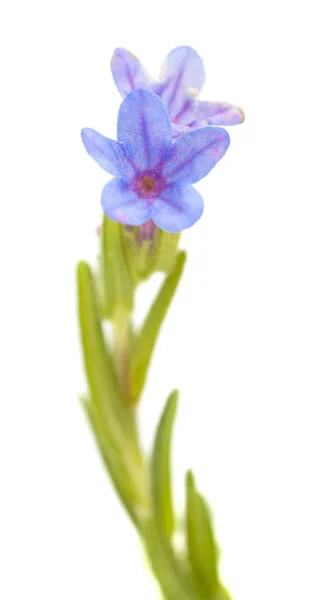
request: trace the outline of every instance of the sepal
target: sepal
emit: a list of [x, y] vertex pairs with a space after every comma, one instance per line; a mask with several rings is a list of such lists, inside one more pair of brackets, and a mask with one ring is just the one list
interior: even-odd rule
[[160, 272], [169, 273], [175, 265], [180, 234], [172, 234], [160, 229], [153, 222], [148, 222], [139, 227], [127, 226], [123, 228], [123, 234], [124, 244], [127, 260], [129, 264], [133, 278], [136, 284], [148, 278], [155, 272]]
[[174, 266], [176, 261], [177, 254], [179, 241], [180, 237], [180, 233], [170, 233], [160, 229], [160, 241], [158, 250], [155, 270], [160, 271], [166, 273], [170, 273]]
[[100, 272], [99, 277], [101, 293], [101, 306], [102, 314], [105, 318], [112, 319], [115, 311], [118, 313], [122, 311], [126, 313], [131, 312], [133, 305], [133, 298], [134, 286], [124, 246], [123, 233], [123, 226], [119, 223], [112, 220], [104, 215], [102, 225], [101, 234]]

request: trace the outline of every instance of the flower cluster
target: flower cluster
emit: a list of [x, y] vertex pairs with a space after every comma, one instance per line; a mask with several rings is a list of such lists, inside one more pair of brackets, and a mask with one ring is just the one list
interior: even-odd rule
[[180, 47], [170, 52], [162, 70], [161, 82], [152, 81], [136, 58], [125, 49], [116, 49], [111, 63], [113, 76], [119, 90], [124, 99], [119, 109], [117, 132], [118, 141], [108, 139], [92, 129], [86, 128], [82, 130], [82, 139], [88, 153], [102, 168], [115, 177], [104, 188], [102, 194], [102, 207], [107, 216], [126, 225], [140, 225], [150, 220], [161, 229], [170, 232], [178, 232], [191, 226], [199, 219], [203, 211], [203, 198], [191, 185], [207, 175], [225, 153], [230, 143], [228, 131], [215, 125], [230, 125], [239, 123], [244, 119], [242, 110], [226, 103], [201, 102], [196, 99], [204, 80], [204, 71], [202, 61], [195, 51], [187, 47]]

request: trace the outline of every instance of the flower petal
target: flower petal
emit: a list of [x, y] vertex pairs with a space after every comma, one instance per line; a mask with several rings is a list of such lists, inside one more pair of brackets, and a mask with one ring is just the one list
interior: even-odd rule
[[139, 60], [134, 55], [124, 48], [117, 48], [114, 52], [111, 62], [111, 68], [114, 80], [123, 98], [132, 91], [137, 88], [148, 89], [150, 84], [150, 77], [143, 68]]
[[170, 120], [167, 112], [160, 98], [151, 91], [138, 89], [132, 92], [127, 96], [120, 107], [118, 119], [118, 140], [124, 143], [125, 151], [129, 161], [134, 165], [136, 170], [141, 172], [152, 169], [158, 165], [164, 153], [168, 148], [172, 141], [172, 129]]
[[164, 190], [160, 197], [155, 200], [152, 217], [157, 226], [164, 230], [172, 233], [181, 231], [192, 226], [201, 216], [203, 212], [203, 201], [202, 197], [196, 189], [191, 186], [182, 188], [178, 185], [172, 185]]
[[188, 185], [196, 182], [206, 176], [209, 172], [224, 155], [229, 146], [230, 140], [228, 132], [222, 128], [216, 127], [205, 127], [203, 128], [194, 130], [177, 138], [170, 147], [166, 156], [162, 173], [167, 183], [178, 182], [183, 185]]
[[187, 99], [196, 97], [199, 93], [204, 82], [205, 76], [203, 62], [197, 53], [191, 47], [183, 46], [175, 49], [170, 52], [161, 70], [161, 77], [164, 81], [160, 93], [164, 103], [172, 119], [175, 119], [185, 108], [184, 106]]
[[174, 123], [172, 123], [173, 138], [175, 139], [181, 135], [183, 135], [191, 130], [188, 126]]
[[242, 109], [233, 105], [227, 103], [199, 101], [196, 108], [196, 118], [204, 124], [213, 125], [218, 125], [227, 126], [239, 124], [243, 122], [245, 118], [244, 113]]
[[123, 150], [123, 145], [116, 141], [109, 139], [92, 129], [88, 128], [84, 128], [81, 132], [82, 141], [89, 155], [105, 170], [109, 173], [116, 176], [120, 175], [128, 178], [133, 177], [135, 172], [132, 166], [129, 162]]
[[134, 191], [130, 189], [125, 180], [118, 178], [114, 178], [103, 188], [101, 201], [103, 210], [106, 215], [112, 219], [127, 225], [140, 225], [149, 219], [151, 215], [152, 209], [146, 201], [138, 196]]

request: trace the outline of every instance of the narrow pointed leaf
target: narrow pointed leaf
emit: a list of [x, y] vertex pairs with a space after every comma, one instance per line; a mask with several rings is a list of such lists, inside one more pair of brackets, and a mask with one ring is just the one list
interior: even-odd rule
[[218, 573], [218, 549], [215, 541], [209, 512], [205, 500], [196, 490], [193, 474], [188, 471], [186, 479], [186, 494], [187, 516], [186, 520], [187, 534], [188, 554], [198, 591], [203, 598], [214, 598], [217, 594], [220, 588]]
[[171, 488], [171, 471], [170, 458], [172, 431], [175, 416], [177, 407], [178, 397], [177, 391], [174, 391], [169, 397], [158, 426], [155, 438], [151, 462], [151, 489], [154, 515], [160, 527], [165, 534], [169, 536], [173, 533], [174, 527], [174, 513]]
[[132, 362], [131, 373], [133, 389], [133, 396], [136, 402], [140, 395], [144, 385], [153, 350], [163, 321], [174, 295], [182, 274], [186, 258], [185, 252], [180, 252], [177, 257], [175, 266], [171, 273], [167, 276], [153, 304], [152, 305], [140, 332], [136, 340]]
[[103, 426], [103, 422], [99, 419], [98, 414], [94, 406], [90, 400], [86, 398], [81, 398], [81, 402], [88, 418], [96, 440], [103, 461], [106, 467], [115, 488], [124, 506], [135, 525], [139, 527], [138, 511], [141, 501], [140, 497], [136, 493], [136, 489], [131, 479], [130, 474], [127, 470], [125, 462], [122, 458], [121, 454], [112, 447], [107, 441], [107, 433]]
[[103, 287], [103, 300], [104, 316], [111, 319], [115, 310], [128, 312], [132, 309], [133, 303], [133, 291], [134, 287], [128, 263], [125, 254], [123, 238], [123, 225], [104, 216], [102, 226], [102, 235], [101, 242], [102, 246], [101, 259], [101, 263]]
[[112, 265], [113, 275], [113, 283], [115, 291], [115, 296], [116, 308], [119, 309], [123, 308], [127, 312], [131, 312], [133, 305], [133, 283], [129, 267], [125, 256], [123, 237], [123, 225], [110, 219], [107, 219], [108, 223], [109, 238], [110, 242], [109, 255], [109, 259]]
[[132, 414], [124, 405], [118, 381], [115, 372], [112, 358], [102, 331], [97, 304], [97, 298], [92, 273], [87, 263], [81, 262], [78, 266], [78, 283], [79, 317], [83, 351], [85, 366], [93, 403], [104, 418], [110, 436], [116, 444], [120, 444], [127, 435], [132, 441], [135, 436], [135, 428]]
[[184, 575], [183, 569], [181, 564], [177, 558], [167, 538], [163, 534], [155, 521], [149, 521], [144, 524], [143, 535], [148, 553], [153, 569], [166, 600], [199, 600], [192, 585]]
[[111, 240], [109, 239], [108, 226], [108, 219], [104, 215], [101, 230], [101, 254], [99, 263], [100, 271], [100, 277], [102, 296], [102, 313], [105, 318], [111, 319], [114, 311], [115, 293], [113, 282], [113, 272], [111, 259], [112, 255], [111, 248]]
[[216, 600], [232, 600], [232, 598], [228, 590], [221, 584], [219, 588], [218, 595], [217, 593]]

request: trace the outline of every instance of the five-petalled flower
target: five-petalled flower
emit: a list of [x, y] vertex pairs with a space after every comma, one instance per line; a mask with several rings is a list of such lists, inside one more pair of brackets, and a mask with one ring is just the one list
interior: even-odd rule
[[164, 63], [161, 71], [160, 82], [151, 79], [137, 58], [124, 48], [117, 48], [112, 56], [111, 67], [114, 80], [123, 98], [134, 89], [147, 89], [151, 90], [161, 97], [173, 123], [173, 133], [174, 137], [186, 132], [190, 128], [196, 128], [208, 125], [227, 126], [241, 123], [244, 119], [243, 110], [226, 102], [218, 102], [198, 101], [197, 97], [203, 85], [205, 78], [203, 61], [193, 49], [187, 46], [182, 46], [176, 48], [169, 53]]
[[169, 232], [178, 232], [191, 226], [201, 217], [203, 210], [203, 198], [191, 185], [207, 175], [225, 153], [230, 143], [228, 132], [220, 127], [205, 127], [188, 132], [174, 140], [170, 118], [162, 101], [153, 91], [138, 89], [127, 95], [120, 107], [118, 119], [118, 141], [108, 139], [92, 129], [82, 129], [82, 140], [89, 155], [104, 169], [115, 177], [105, 185], [102, 194], [102, 207], [107, 216], [126, 225], [140, 225], [150, 219], [159, 227]]

